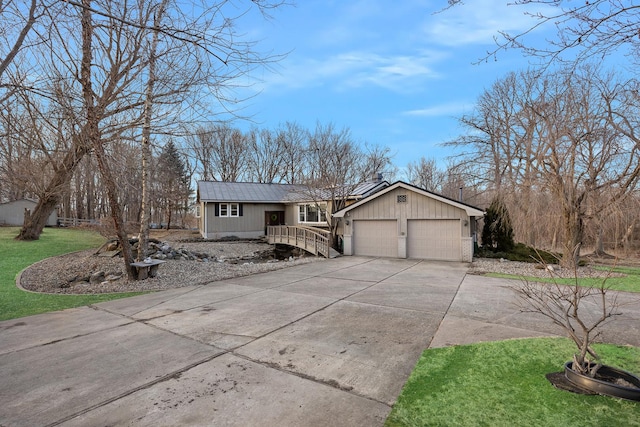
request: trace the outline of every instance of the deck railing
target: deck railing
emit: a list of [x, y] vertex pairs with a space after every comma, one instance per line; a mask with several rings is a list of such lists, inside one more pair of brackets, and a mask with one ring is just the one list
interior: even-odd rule
[[323, 230], [309, 227], [293, 226], [267, 226], [267, 241], [271, 244], [280, 243], [298, 247], [316, 255], [322, 255], [328, 259], [330, 255], [330, 232]]

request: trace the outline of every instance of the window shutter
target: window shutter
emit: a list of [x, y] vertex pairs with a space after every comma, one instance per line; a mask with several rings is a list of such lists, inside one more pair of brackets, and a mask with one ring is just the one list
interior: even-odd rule
[[241, 202], [239, 205], [239, 216], [243, 216], [243, 205]]
[[219, 203], [214, 203], [214, 216], [219, 216]]

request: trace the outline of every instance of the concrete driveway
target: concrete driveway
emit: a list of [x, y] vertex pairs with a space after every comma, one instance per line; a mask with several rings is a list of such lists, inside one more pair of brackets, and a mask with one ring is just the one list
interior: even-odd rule
[[[489, 340], [552, 335], [558, 332], [543, 319], [517, 313], [508, 281], [466, 275], [467, 264], [408, 260], [343, 257], [256, 275], [114, 301], [93, 306], [0, 322], [0, 426], [121, 426], [381, 426], [424, 348]], [[640, 345], [640, 309], [637, 303], [626, 314], [625, 344]], [[614, 328], [606, 332], [608, 341], [621, 341]]]

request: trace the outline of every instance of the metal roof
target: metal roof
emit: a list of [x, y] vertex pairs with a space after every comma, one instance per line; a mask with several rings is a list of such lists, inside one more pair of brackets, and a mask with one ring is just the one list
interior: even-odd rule
[[233, 182], [205, 181], [198, 181], [199, 200], [204, 201], [246, 202], [261, 202], [265, 203], [272, 202], [281, 203], [286, 201], [288, 193], [296, 191], [299, 187], [294, 185], [284, 184], [251, 183]]
[[[331, 197], [331, 192], [326, 190], [312, 189], [304, 185], [264, 183], [207, 181], [198, 181], [198, 193], [200, 201], [211, 202], [284, 203], [327, 199]], [[386, 181], [359, 183], [351, 192], [350, 197], [358, 198], [365, 197], [389, 185]]]

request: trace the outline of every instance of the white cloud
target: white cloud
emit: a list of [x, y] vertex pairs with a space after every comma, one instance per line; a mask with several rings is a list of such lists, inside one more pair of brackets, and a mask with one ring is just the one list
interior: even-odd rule
[[451, 102], [432, 106], [426, 108], [406, 111], [402, 113], [403, 115], [420, 117], [457, 116], [461, 115], [469, 111], [471, 104], [467, 102]]
[[[520, 6], [511, 4], [504, 0], [472, 0], [443, 12], [432, 15], [424, 24], [424, 32], [430, 40], [438, 44], [448, 46], [457, 46], [475, 44], [493, 44], [500, 31], [512, 33], [519, 33], [527, 30], [537, 23], [536, 19], [525, 13], [535, 11], [530, 7]], [[539, 6], [537, 11], [542, 11]]]
[[329, 85], [338, 90], [371, 86], [382, 87], [392, 91], [402, 92], [413, 91], [422, 86], [426, 80], [432, 80], [440, 77], [439, 73], [435, 71], [434, 65], [442, 60], [445, 54], [434, 52], [421, 52], [414, 55], [397, 55], [387, 56], [373, 53], [352, 51], [329, 56], [322, 60], [306, 58], [297, 63], [290, 61], [282, 65], [283, 72], [268, 79], [267, 86], [273, 86], [295, 88]]

